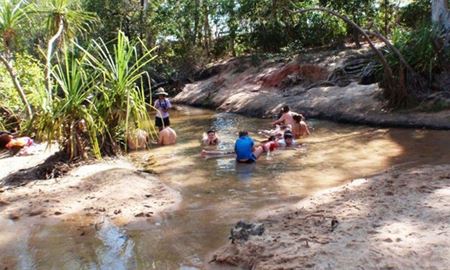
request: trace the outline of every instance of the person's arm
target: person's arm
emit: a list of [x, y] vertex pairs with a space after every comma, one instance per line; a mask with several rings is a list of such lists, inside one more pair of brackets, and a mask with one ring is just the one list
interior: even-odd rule
[[172, 106], [172, 105], [169, 99], [166, 99], [167, 105], [167, 110], [173, 107]]
[[310, 131], [307, 124], [305, 123], [302, 124], [306, 133], [306, 135], [310, 135]]
[[286, 117], [286, 114], [283, 114], [279, 119], [271, 123], [273, 124], [271, 125], [275, 125], [280, 124], [284, 122]]

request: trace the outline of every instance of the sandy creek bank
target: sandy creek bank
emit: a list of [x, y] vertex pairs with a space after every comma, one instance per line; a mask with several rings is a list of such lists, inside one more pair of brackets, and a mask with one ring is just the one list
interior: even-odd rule
[[[391, 170], [366, 179], [357, 179], [346, 185], [319, 193], [303, 200], [293, 206], [273, 209], [258, 220], [265, 224], [266, 232], [261, 236], [252, 236], [250, 240], [242, 243], [230, 244], [217, 251], [213, 257], [217, 264], [239, 266], [245, 269], [448, 269], [450, 262], [450, 164], [439, 166], [423, 166], [406, 170]], [[338, 221], [337, 226], [332, 230], [331, 222], [334, 218]]]
[[382, 96], [382, 89], [376, 84], [362, 85], [357, 83], [360, 78], [349, 79], [350, 84], [343, 87], [337, 86], [320, 86], [314, 87], [314, 83], [326, 80], [336, 70], [341, 69], [347, 60], [367, 52], [367, 48], [360, 51], [348, 50], [316, 54], [300, 55], [293, 59], [273, 59], [255, 63], [253, 58], [233, 59], [219, 63], [212, 67], [213, 72], [210, 77], [186, 85], [182, 90], [172, 101], [195, 106], [214, 108], [221, 111], [234, 112], [256, 117], [270, 116], [278, 112], [283, 104], [289, 105], [292, 110], [299, 112], [310, 118], [319, 118], [342, 122], [391, 127], [408, 127], [442, 129], [450, 129], [450, 109], [438, 112], [400, 111], [392, 112], [386, 111]]
[[[84, 234], [90, 234], [92, 230], [100, 230], [104, 223], [110, 223], [120, 227], [132, 223], [144, 224], [146, 220], [154, 217], [164, 211], [174, 209], [181, 200], [180, 194], [149, 174], [138, 171], [134, 165], [124, 158], [100, 161], [78, 167], [72, 170], [65, 176], [48, 180], [33, 180], [22, 183], [14, 183], [3, 185], [0, 189], [0, 245], [4, 252], [0, 256], [0, 263], [7, 269], [27, 269], [27, 265], [20, 262], [20, 257], [24, 255], [13, 248], [5, 249], [8, 245], [21, 239], [21, 235], [26, 235], [37, 226], [44, 224], [55, 226], [63, 222], [67, 228], [71, 228], [79, 234], [75, 236], [81, 241]], [[40, 151], [34, 155], [22, 157], [9, 157], [0, 159], [0, 179], [6, 179], [21, 169], [26, 169], [38, 165], [55, 152], [55, 148], [47, 149], [39, 145]]]

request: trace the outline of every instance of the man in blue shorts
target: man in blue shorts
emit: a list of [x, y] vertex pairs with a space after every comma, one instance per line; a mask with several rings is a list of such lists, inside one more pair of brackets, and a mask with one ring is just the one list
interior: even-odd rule
[[236, 158], [237, 162], [246, 163], [252, 163], [256, 161], [259, 156], [263, 153], [263, 148], [262, 146], [254, 147], [254, 143], [252, 139], [248, 136], [248, 132], [246, 131], [243, 131], [239, 132], [239, 138], [236, 140], [235, 145], [235, 152], [237, 157]]

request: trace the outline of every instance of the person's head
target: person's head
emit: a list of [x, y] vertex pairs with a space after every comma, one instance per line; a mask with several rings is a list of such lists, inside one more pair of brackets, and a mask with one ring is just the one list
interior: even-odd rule
[[245, 130], [239, 132], [239, 137], [243, 137], [248, 136], [248, 131], [243, 131]]
[[4, 148], [13, 138], [14, 137], [6, 133], [4, 133], [0, 135], [0, 148]]
[[209, 140], [214, 140], [216, 137], [216, 131], [214, 130], [208, 130], [207, 132], [207, 136]]
[[159, 99], [163, 99], [167, 96], [169, 95], [167, 94], [169, 93], [165, 92], [164, 88], [160, 87], [156, 89], [155, 95], [158, 96]]
[[277, 139], [275, 135], [273, 135], [269, 137], [268, 139], [269, 143], [271, 141], [276, 141], [276, 139]]
[[285, 132], [283, 137], [287, 147], [288, 146], [289, 146], [293, 144], [293, 136], [292, 132], [288, 131]]
[[285, 113], [289, 112], [290, 110], [289, 106], [288, 105], [284, 105], [282, 108], [282, 112]]
[[294, 121], [295, 121], [299, 123], [300, 123], [300, 122], [305, 120], [303, 115], [301, 114], [295, 114], [293, 117]]

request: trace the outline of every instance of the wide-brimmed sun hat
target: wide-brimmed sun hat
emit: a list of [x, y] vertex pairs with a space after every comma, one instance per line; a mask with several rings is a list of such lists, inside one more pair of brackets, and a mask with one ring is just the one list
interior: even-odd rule
[[160, 87], [158, 88], [157, 88], [154, 94], [156, 96], [162, 95], [166, 96], [170, 95], [166, 92], [165, 92], [164, 88]]

